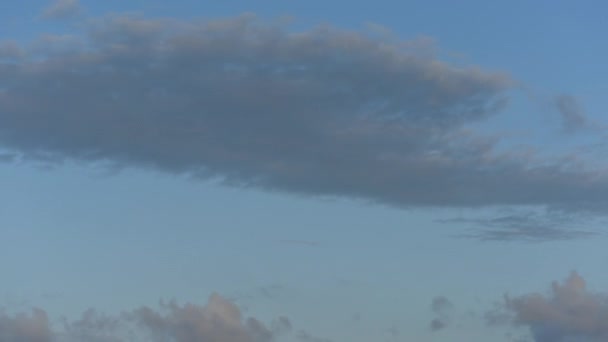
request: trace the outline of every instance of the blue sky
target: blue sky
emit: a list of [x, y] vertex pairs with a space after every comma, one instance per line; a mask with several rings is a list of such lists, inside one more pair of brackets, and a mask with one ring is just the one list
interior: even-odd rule
[[[0, 90], [0, 271], [0, 341], [137, 341], [122, 330], [131, 326], [142, 340], [254, 342], [273, 341], [321, 342], [326, 341], [605, 341], [608, 336], [603, 296], [608, 290], [604, 252], [608, 186], [605, 163], [606, 57], [608, 49], [603, 42], [605, 4], [598, 1], [571, 2], [379, 1], [359, 4], [341, 1], [140, 1], [30, 0], [27, 5], [0, 4]], [[579, 319], [567, 315], [575, 307]]]

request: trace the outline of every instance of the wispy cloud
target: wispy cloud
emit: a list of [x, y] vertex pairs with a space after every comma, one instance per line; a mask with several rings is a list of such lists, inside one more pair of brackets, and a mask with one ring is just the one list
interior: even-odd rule
[[562, 127], [565, 132], [575, 132], [588, 127], [589, 122], [581, 105], [576, 98], [570, 95], [563, 94], [556, 97], [555, 102], [562, 119]]
[[462, 217], [437, 220], [438, 222], [464, 224], [475, 226], [470, 232], [456, 235], [456, 237], [477, 239], [484, 241], [516, 241], [539, 242], [580, 239], [600, 236], [599, 232], [587, 229], [581, 229], [580, 226], [589, 223], [590, 220], [580, 215], [559, 211], [546, 210], [541, 212], [527, 211], [512, 211], [508, 214], [489, 217]]
[[267, 299], [265, 300], [275, 299], [285, 294], [286, 289], [284, 285], [278, 284], [269, 284], [271, 285], [262, 286], [252, 289], [248, 291], [240, 292], [233, 294], [229, 297], [232, 300], [239, 302], [254, 299]]
[[299, 341], [304, 342], [332, 342], [332, 340], [312, 335], [304, 330], [301, 330], [296, 333], [296, 337]]
[[45, 19], [65, 19], [72, 18], [78, 15], [81, 11], [79, 0], [54, 0], [53, 3], [42, 12], [41, 17]]

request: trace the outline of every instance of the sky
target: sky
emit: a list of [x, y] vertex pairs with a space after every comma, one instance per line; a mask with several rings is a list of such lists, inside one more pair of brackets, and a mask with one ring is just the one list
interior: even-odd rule
[[0, 342], [145, 341], [188, 342], [314, 342], [424, 341], [608, 342], [608, 285], [605, 223], [608, 218], [606, 83], [608, 46], [604, 42], [606, 4], [599, 1], [380, 1], [356, 3], [343, 1], [257, 1], [30, 0], [0, 3], [0, 302]]

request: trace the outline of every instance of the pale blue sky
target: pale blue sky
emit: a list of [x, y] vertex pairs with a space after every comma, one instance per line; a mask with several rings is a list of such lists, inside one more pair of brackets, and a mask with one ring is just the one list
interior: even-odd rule
[[[46, 310], [54, 323], [64, 315], [74, 320], [90, 306], [111, 315], [146, 305], [155, 306], [161, 298], [203, 305], [213, 291], [235, 302], [244, 313], [267, 324], [280, 315], [288, 316], [294, 331], [275, 337], [277, 341], [324, 342], [302, 336], [299, 331], [336, 342], [401, 341], [510, 341], [505, 332], [527, 337], [527, 327], [486, 326], [483, 316], [507, 292], [514, 295], [547, 291], [552, 281], [562, 279], [575, 269], [585, 278], [593, 291], [608, 291], [604, 227], [606, 186], [598, 156], [603, 156], [605, 129], [601, 127], [606, 108], [608, 46], [605, 42], [607, 4], [600, 1], [517, 1], [503, 2], [471, 1], [303, 1], [205, 1], [81, 0], [79, 13], [61, 18], [42, 18], [41, 13], [53, 3], [45, 0], [30, 0], [26, 2], [4, 1], [0, 7], [0, 42], [13, 41], [24, 47], [42, 34], [83, 34], [90, 20], [110, 14], [135, 13], [141, 18], [171, 18], [178, 22], [231, 18], [248, 11], [257, 14], [263, 24], [287, 15], [295, 19], [289, 30], [300, 32], [322, 23], [349, 31], [362, 31], [369, 22], [384, 26], [403, 41], [423, 36], [434, 39], [440, 61], [503, 73], [512, 83], [506, 91], [511, 103], [489, 119], [465, 124], [475, 134], [492, 134], [497, 140], [485, 166], [505, 176], [505, 183], [484, 191], [484, 184], [500, 183], [501, 176], [480, 181], [479, 188], [446, 199], [441, 193], [444, 172], [432, 170], [415, 188], [421, 199], [367, 186], [348, 188], [351, 177], [312, 179], [296, 160], [284, 162], [293, 174], [264, 183], [240, 176], [260, 165], [236, 160], [217, 161], [215, 177], [231, 176], [254, 185], [246, 188], [186, 175], [199, 170], [175, 163], [176, 174], [159, 156], [176, 145], [159, 143], [150, 154], [136, 145], [124, 155], [103, 144], [101, 157], [125, 166], [120, 172], [95, 165], [96, 157], [81, 157], [77, 145], [61, 145], [62, 133], [70, 144], [81, 140], [67, 129], [44, 129], [45, 119], [54, 115], [52, 107], [19, 111], [17, 97], [5, 90], [21, 89], [37, 79], [0, 82], [0, 148], [19, 155], [18, 161], [0, 163], [0, 305], [8, 315], [38, 307]], [[586, 125], [572, 134], [561, 132], [562, 119], [554, 100], [564, 94], [581, 108], [573, 114], [583, 116]], [[564, 176], [554, 169], [528, 177], [524, 170], [540, 163], [565, 166], [567, 156], [578, 156], [594, 170], [575, 168]], [[444, 295], [453, 305], [443, 329], [433, 332], [428, 325], [438, 315], [431, 310], [432, 299]], [[397, 151], [381, 140], [366, 140], [353, 148], [370, 148], [370, 154]], [[489, 220], [511, 215], [524, 220], [522, 232], [512, 225], [496, 226]], [[65, 161], [50, 165], [35, 159], [42, 149]], [[44, 126], [29, 130], [14, 115], [29, 115]], [[463, 179], [464, 186], [472, 184], [465, 164], [446, 184]], [[531, 188], [529, 195], [513, 194], [509, 188]], [[555, 232], [526, 233], [556, 224]], [[519, 155], [534, 147], [539, 158]], [[29, 102], [47, 96], [32, 90]], [[132, 128], [133, 141], [138, 141], [141, 127]], [[539, 221], [524, 213], [539, 209]], [[545, 211], [545, 206], [555, 206], [565, 212]], [[407, 181], [394, 187], [409, 192]], [[374, 177], [380, 169], [370, 167], [368, 177]], [[320, 171], [332, 173], [331, 161]], [[274, 98], [266, 98], [267, 106], [273, 107]], [[492, 164], [495, 156], [506, 164]], [[95, 109], [77, 115], [95, 115]], [[577, 234], [584, 229], [596, 235]], [[529, 341], [545, 341], [535, 335]], [[543, 183], [557, 174], [555, 182]], [[478, 238], [461, 236], [481, 233]]]

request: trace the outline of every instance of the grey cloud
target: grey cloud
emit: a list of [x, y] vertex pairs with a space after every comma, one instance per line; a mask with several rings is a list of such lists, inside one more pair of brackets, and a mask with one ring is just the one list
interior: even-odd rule
[[257, 293], [262, 297], [266, 299], [275, 299], [283, 293], [285, 289], [285, 286], [280, 284], [272, 284], [270, 285], [260, 287], [257, 289]]
[[17, 155], [13, 153], [0, 153], [0, 163], [10, 163], [16, 161], [17, 157]]
[[588, 122], [586, 115], [582, 107], [576, 98], [570, 95], [561, 95], [556, 98], [555, 102], [558, 110], [561, 116], [563, 130], [566, 132], [572, 132], [577, 131], [587, 126]]
[[578, 215], [561, 211], [555, 211], [547, 210], [541, 213], [528, 211], [511, 213], [494, 217], [463, 218], [465, 217], [438, 220], [438, 222], [447, 223], [461, 223], [473, 225], [479, 227], [474, 229], [469, 233], [460, 234], [456, 237], [472, 238], [484, 241], [514, 241], [541, 242], [580, 239], [600, 236], [598, 232], [577, 228], [590, 220]]
[[511, 323], [513, 319], [512, 313], [505, 310], [504, 302], [508, 302], [508, 298], [509, 297], [505, 296], [505, 301], [496, 303], [492, 309], [485, 312], [483, 316], [486, 324], [490, 326], [494, 326], [507, 325]]
[[453, 307], [452, 303], [444, 296], [440, 296], [433, 298], [431, 306], [433, 312], [437, 314], [442, 314], [444, 313]]
[[534, 293], [515, 297], [506, 296], [502, 310], [494, 309], [489, 316], [500, 318], [488, 323], [502, 323], [507, 320], [513, 325], [524, 326], [529, 328], [535, 342], [600, 342], [608, 340], [608, 297], [604, 294], [587, 291], [585, 280], [574, 271], [563, 283], [554, 282], [551, 287], [551, 291], [547, 294]]
[[605, 173], [571, 168], [556, 161], [538, 160], [513, 153], [496, 153], [495, 139], [472, 133], [466, 126], [496, 114], [505, 104], [506, 93], [514, 82], [504, 74], [451, 66], [428, 54], [428, 46], [323, 26], [297, 33], [275, 24], [264, 24], [250, 14], [238, 17], [205, 22], [121, 16], [91, 19], [86, 30], [71, 34], [82, 42], [72, 42], [61, 54], [39, 49], [35, 58], [26, 57], [0, 65], [0, 145], [26, 156], [42, 155], [58, 161], [68, 159], [94, 163], [106, 162], [123, 167], [145, 167], [207, 179], [220, 180], [226, 184], [309, 195], [350, 197], [403, 207], [444, 206], [530, 205], [539, 204], [583, 207], [607, 200], [608, 184]]
[[273, 339], [273, 333], [260, 322], [254, 318], [248, 318], [244, 323], [239, 309], [231, 302], [214, 293], [210, 298], [206, 306], [202, 307], [192, 304], [179, 305], [174, 302], [163, 304], [163, 312], [156, 311], [147, 307], [143, 307], [128, 314], [129, 320], [133, 320], [150, 332], [153, 340], [162, 341], [169, 339], [176, 342], [195, 342], [199, 341], [220, 342], [267, 342]]
[[387, 329], [387, 332], [390, 338], [393, 339], [397, 339], [401, 334], [400, 330], [394, 325]]
[[430, 327], [431, 331], [437, 331], [441, 330], [446, 327], [446, 323], [443, 320], [436, 318], [432, 320], [431, 319]]
[[433, 299], [431, 305], [431, 310], [435, 315], [436, 317], [432, 319], [429, 325], [430, 329], [434, 332], [444, 329], [448, 324], [450, 320], [450, 315], [453, 304], [444, 296], [438, 296]]
[[52, 4], [43, 11], [41, 17], [45, 19], [65, 19], [74, 17], [80, 13], [81, 11], [79, 0], [54, 0]]
[[239, 292], [230, 295], [229, 298], [230, 300], [244, 304], [241, 302], [255, 299], [259, 299], [272, 300], [284, 295], [285, 289], [284, 285], [278, 284], [268, 284], [270, 285], [261, 286], [247, 291]]
[[297, 332], [296, 337], [299, 341], [304, 342], [331, 342], [331, 340], [330, 339], [314, 336], [305, 331], [301, 330]]
[[11, 315], [0, 313], [0, 341], [15, 342], [131, 342], [135, 341], [182, 342], [270, 342], [291, 331], [291, 323], [287, 317], [282, 316], [273, 321], [272, 329], [253, 317], [243, 318], [238, 307], [218, 294], [213, 294], [205, 306], [189, 303], [180, 305], [174, 301], [161, 304], [159, 309], [143, 307], [114, 316], [100, 313], [93, 309], [86, 310], [77, 321], [62, 320], [62, 329], [56, 329], [50, 323], [45, 310], [34, 309], [31, 314], [21, 314]]
[[292, 326], [291, 322], [288, 318], [284, 316], [280, 316], [271, 323], [271, 328], [272, 332], [276, 335], [281, 335], [289, 332], [292, 330]]
[[24, 56], [25, 52], [23, 51], [22, 47], [18, 45], [15, 41], [2, 41], [0, 44], [0, 62], [7, 62], [14, 61], [20, 59]]
[[483, 241], [516, 241], [539, 242], [569, 240], [587, 238], [597, 236], [597, 233], [588, 231], [562, 229], [550, 227], [531, 226], [527, 227], [520, 226], [506, 229], [487, 230], [470, 234], [462, 234], [461, 237], [474, 238]]
[[56, 333], [57, 339], [63, 342], [77, 342], [81, 341], [94, 342], [126, 342], [129, 335], [126, 331], [126, 325], [121, 318], [102, 314], [93, 309], [89, 309], [82, 314], [81, 318], [73, 322], [71, 322], [64, 318], [63, 323], [64, 331]]
[[51, 342], [53, 337], [50, 327], [48, 317], [45, 311], [35, 308], [30, 314], [24, 313], [17, 314], [13, 316], [5, 313], [0, 313], [0, 341], [21, 342]]

